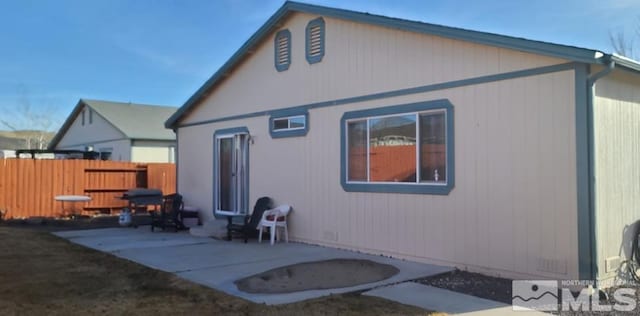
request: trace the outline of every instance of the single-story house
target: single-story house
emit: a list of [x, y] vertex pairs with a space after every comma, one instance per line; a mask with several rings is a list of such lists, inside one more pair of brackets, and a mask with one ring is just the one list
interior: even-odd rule
[[258, 198], [265, 195], [294, 206], [290, 218], [290, 238], [299, 241], [452, 266], [511, 278], [540, 279], [611, 279], [628, 253], [629, 232], [640, 215], [640, 63], [623, 57], [593, 50], [287, 1], [165, 124], [178, 134], [178, 190], [206, 216], [247, 213]]
[[171, 163], [175, 161], [175, 152], [176, 142], [174, 133], [164, 127], [163, 123], [176, 111], [175, 107], [81, 99], [78, 103], [48, 146], [50, 150], [83, 150], [99, 152], [101, 159], [119, 161]]

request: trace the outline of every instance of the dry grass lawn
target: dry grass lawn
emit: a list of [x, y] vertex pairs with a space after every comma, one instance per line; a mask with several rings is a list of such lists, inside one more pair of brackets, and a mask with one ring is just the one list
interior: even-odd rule
[[335, 295], [286, 305], [272, 306], [257, 304], [181, 279], [171, 274], [151, 269], [116, 257], [79, 246], [52, 235], [47, 232], [24, 228], [0, 226], [0, 315], [88, 315], [92, 314], [143, 315], [305, 315], [426, 315], [431, 314], [420, 309], [377, 298], [352, 294]]

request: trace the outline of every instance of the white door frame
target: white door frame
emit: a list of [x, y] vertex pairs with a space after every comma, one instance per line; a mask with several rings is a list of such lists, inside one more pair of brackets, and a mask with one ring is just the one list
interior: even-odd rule
[[[248, 202], [249, 180], [249, 135], [248, 131], [233, 129], [226, 132], [217, 132], [214, 136], [214, 211], [216, 215], [232, 216], [245, 215], [249, 212]], [[231, 142], [231, 150], [230, 154], [228, 166], [221, 166], [221, 142], [226, 140]], [[221, 192], [226, 188], [222, 185], [221, 168], [228, 167], [231, 178], [229, 179], [230, 183], [227, 187], [232, 192]], [[231, 201], [226, 201], [231, 204], [224, 207], [229, 209], [223, 209], [223, 204], [222, 195], [227, 194]]]

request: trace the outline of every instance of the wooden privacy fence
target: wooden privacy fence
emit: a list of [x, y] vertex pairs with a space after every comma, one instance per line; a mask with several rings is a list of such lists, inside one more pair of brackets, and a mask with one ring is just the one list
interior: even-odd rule
[[149, 188], [160, 189], [165, 194], [175, 193], [176, 173], [174, 164], [164, 163], [152, 163], [146, 164], [93, 160], [57, 160], [35, 159], [0, 159], [0, 210], [5, 211], [5, 218], [23, 218], [36, 216], [51, 217], [58, 217], [63, 215], [62, 203], [53, 199], [59, 195], [86, 195], [91, 197], [91, 201], [77, 204], [78, 209], [82, 208], [85, 212], [108, 213], [126, 206], [127, 202], [117, 198], [129, 189], [136, 188]]

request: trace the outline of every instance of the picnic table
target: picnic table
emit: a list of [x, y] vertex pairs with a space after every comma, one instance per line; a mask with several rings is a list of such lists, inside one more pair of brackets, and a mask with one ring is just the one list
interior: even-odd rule
[[[74, 218], [79, 215], [76, 211], [76, 203], [83, 203], [91, 201], [91, 197], [83, 195], [59, 195], [54, 197], [55, 200], [61, 202], [62, 212], [63, 215], [70, 214], [70, 218]], [[65, 202], [72, 205], [69, 213], [66, 212], [65, 206]]]

